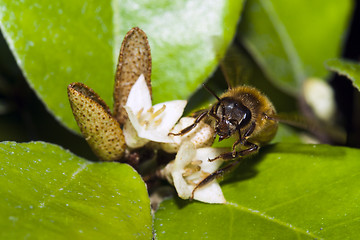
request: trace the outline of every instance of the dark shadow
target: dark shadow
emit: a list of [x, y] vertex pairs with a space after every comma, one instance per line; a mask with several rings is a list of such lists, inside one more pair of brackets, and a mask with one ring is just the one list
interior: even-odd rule
[[257, 169], [256, 171], [256, 166], [263, 161], [265, 157], [267, 152], [271, 152], [273, 145], [268, 145], [263, 147], [262, 147], [258, 153], [251, 156], [250, 156], [238, 161], [241, 161], [235, 170], [225, 176], [223, 181], [221, 181], [221, 185], [224, 185], [236, 182], [243, 181], [255, 177], [258, 173]]
[[[232, 183], [246, 180], [255, 177], [258, 173], [256, 166], [265, 160], [266, 156], [271, 153], [272, 155], [277, 153], [281, 154], [296, 155], [300, 155], [303, 157], [314, 157], [318, 156], [324, 157], [332, 161], [337, 161], [343, 159], [345, 153], [343, 149], [339, 148], [338, 151], [329, 153], [327, 148], [319, 148], [317, 145], [295, 144], [277, 143], [275, 144], [270, 144], [265, 146], [260, 149], [258, 154], [255, 154], [244, 159], [242, 161], [235, 170], [225, 176], [223, 181], [221, 181], [221, 185], [224, 185]], [[309, 148], [309, 146], [314, 146], [313, 148]]]
[[192, 201], [181, 199], [180, 197], [176, 196], [174, 196], [174, 200], [176, 205], [177, 205], [178, 209], [182, 209], [189, 205], [190, 204], [197, 201], [194, 200]]

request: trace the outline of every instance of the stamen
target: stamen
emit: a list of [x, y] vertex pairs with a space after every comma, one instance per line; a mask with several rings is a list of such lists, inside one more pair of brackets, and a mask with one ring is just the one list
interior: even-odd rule
[[150, 125], [148, 120], [143, 120], [141, 123], [142, 126], [145, 126], [145, 129], [148, 130], [149, 125]]
[[193, 161], [189, 164], [196, 166], [200, 165], [202, 162], [202, 160], [195, 160]]
[[140, 120], [142, 113], [144, 109], [145, 108], [141, 108], [138, 112], [136, 116], [138, 120]]
[[162, 118], [160, 118], [154, 121], [154, 126], [156, 127], [160, 125], [162, 121]]
[[186, 179], [185, 180], [188, 185], [193, 185], [194, 186], [198, 184], [194, 183], [194, 181]]
[[151, 122], [147, 121], [145, 123], [145, 129], [148, 130], [150, 125], [150, 123]]
[[193, 161], [186, 166], [185, 166], [184, 170], [183, 177], [187, 177], [201, 170], [201, 168], [199, 164], [203, 161], [200, 160], [195, 160], [197, 161]]
[[211, 174], [203, 171], [201, 171], [200, 174], [200, 178], [203, 179], [204, 179], [210, 175]]
[[183, 170], [185, 170], [185, 171], [182, 175], [183, 177], [187, 177], [193, 174], [193, 172], [194, 174], [193, 169], [188, 168]]
[[154, 113], [152, 114], [151, 119], [152, 120], [156, 118], [158, 116], [163, 112], [164, 112], [165, 108], [166, 110], [166, 105], [164, 105]]
[[147, 112], [151, 114], [153, 114], [154, 110], [154, 108], [152, 107], [148, 109]]

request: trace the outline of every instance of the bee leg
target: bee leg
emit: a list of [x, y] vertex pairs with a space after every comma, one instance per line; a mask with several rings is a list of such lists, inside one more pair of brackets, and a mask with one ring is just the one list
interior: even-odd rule
[[236, 155], [236, 151], [235, 147], [240, 144], [244, 144], [244, 140], [245, 139], [241, 138], [241, 134], [240, 129], [238, 130], [239, 138], [234, 143], [232, 147], [232, 152], [230, 152], [224, 153], [214, 158], [210, 159], [207, 160], [210, 162], [214, 161], [220, 158], [227, 159], [231, 159], [235, 158], [234, 156]]
[[241, 133], [239, 128], [238, 133], [239, 137], [238, 140], [233, 144], [232, 148], [233, 158], [237, 157], [236, 156], [236, 151], [235, 147], [240, 144], [245, 146], [249, 145], [247, 141], [248, 136], [250, 136], [253, 132], [256, 126], [254, 122], [253, 122], [250, 127], [245, 133], [243, 137], [241, 137]]
[[216, 111], [215, 109], [217, 109], [213, 107], [209, 112], [209, 115], [214, 118], [215, 118], [215, 119], [218, 123], [220, 120], [219, 116], [217, 116]]
[[[193, 189], [191, 198], [190, 199], [192, 200], [194, 196], [194, 192], [199, 188], [205, 185], [213, 180], [223, 176], [225, 173], [229, 172], [235, 168], [243, 159], [244, 158], [241, 158], [237, 160], [214, 172], [205, 178]], [[220, 155], [213, 159], [209, 159], [209, 161], [213, 161], [217, 159], [221, 158], [225, 160], [229, 160], [234, 158], [236, 157], [240, 157], [245, 156], [251, 154], [255, 152], [259, 149], [258, 145], [248, 142], [245, 143], [246, 146], [250, 146], [249, 148], [244, 150], [235, 152], [235, 156], [234, 157], [234, 152], [230, 152], [224, 153]]]
[[170, 133], [167, 135], [171, 136], [169, 135], [176, 136], [181, 136], [187, 133], [197, 126], [198, 123], [207, 115], [209, 111], [205, 111], [203, 112], [195, 119], [194, 123], [187, 127], [183, 129], [178, 133]]
[[241, 161], [239, 160], [237, 160], [214, 172], [205, 178], [200, 182], [196, 185], [192, 192], [190, 199], [191, 201], [194, 197], [194, 194], [197, 189], [202, 187], [214, 180], [219, 178], [223, 176], [225, 174], [233, 170]]
[[208, 159], [209, 162], [222, 158], [220, 159], [229, 160], [236, 158], [237, 157], [242, 157], [253, 153], [257, 151], [259, 147], [257, 147], [259, 146], [250, 142], [245, 142], [244, 144], [245, 146], [249, 146], [249, 148], [239, 151], [226, 152], [226, 153], [221, 154], [218, 156], [212, 159]]
[[256, 124], [254, 123], [256, 122], [253, 122], [248, 130], [245, 132], [244, 137], [245, 138], [246, 138], [252, 134], [255, 129]]
[[258, 151], [259, 147], [259, 146], [253, 143], [249, 142], [245, 142], [244, 144], [245, 146], [249, 146], [249, 148], [247, 149], [235, 152], [235, 154], [233, 154], [233, 158], [246, 156], [254, 153]]
[[[235, 158], [238, 154], [236, 151], [236, 146], [240, 144], [246, 146], [251, 146], [252, 143], [248, 143], [247, 141], [247, 137], [251, 135], [253, 132], [255, 128], [255, 123], [252, 123], [250, 127], [245, 133], [243, 137], [242, 137], [240, 129], [238, 129], [238, 133], [239, 137], [234, 143], [232, 146], [232, 152], [226, 153], [215, 158], [211, 159], [209, 159], [209, 161], [213, 161], [220, 158], [229, 159]], [[247, 151], [249, 149], [247, 149], [243, 151]]]
[[240, 129], [238, 129], [238, 133], [239, 137], [234, 143], [232, 146], [232, 152], [236, 152], [235, 147], [241, 143], [245, 142], [244, 141], [244, 138], [241, 137], [241, 133]]
[[239, 138], [234, 142], [232, 146], [232, 150], [234, 151], [236, 146], [242, 142], [243, 142], [243, 138], [241, 136], [241, 132], [239, 128], [238, 131]]

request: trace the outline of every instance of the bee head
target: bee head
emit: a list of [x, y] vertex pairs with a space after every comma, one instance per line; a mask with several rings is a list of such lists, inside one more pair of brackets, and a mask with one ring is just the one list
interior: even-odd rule
[[236, 128], [237, 128], [236, 124], [234, 124], [229, 121], [225, 119], [216, 123], [215, 127], [215, 131], [216, 133], [219, 137], [219, 141], [223, 141], [222, 140], [227, 138], [231, 136], [232, 134], [236, 132]]
[[240, 129], [246, 126], [250, 122], [251, 118], [251, 113], [249, 109], [235, 99], [231, 98], [221, 98], [218, 102], [214, 107], [212, 111], [215, 118], [216, 119], [215, 128], [216, 133], [219, 135], [219, 141], [227, 138], [231, 136], [237, 132], [240, 132]]

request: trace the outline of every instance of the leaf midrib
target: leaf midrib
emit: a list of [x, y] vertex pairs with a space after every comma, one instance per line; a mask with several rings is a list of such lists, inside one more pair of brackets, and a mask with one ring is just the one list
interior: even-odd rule
[[320, 237], [315, 235], [309, 231], [305, 231], [304, 229], [297, 227], [289, 223], [284, 222], [274, 217], [271, 217], [266, 214], [261, 212], [257, 210], [254, 210], [238, 204], [231, 202], [229, 202], [226, 204], [235, 208], [240, 211], [255, 215], [255, 216], [263, 218], [267, 220], [275, 223], [282, 226], [286, 227], [294, 232], [309, 236], [316, 239], [323, 239]]
[[[56, 198], [57, 195], [56, 194], [65, 189], [76, 177], [79, 174], [89, 165], [94, 164], [91, 162], [85, 162], [70, 175], [67, 181], [64, 181], [64, 184], [53, 192], [48, 194], [46, 198], [42, 199], [44, 200], [38, 204], [38, 208], [34, 208], [34, 211], [45, 207], [47, 203], [49, 203], [51, 200]], [[55, 197], [51, 197], [51, 195], [54, 195]]]

